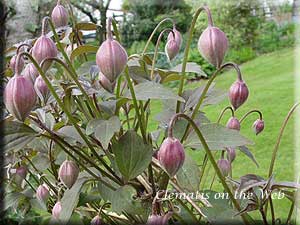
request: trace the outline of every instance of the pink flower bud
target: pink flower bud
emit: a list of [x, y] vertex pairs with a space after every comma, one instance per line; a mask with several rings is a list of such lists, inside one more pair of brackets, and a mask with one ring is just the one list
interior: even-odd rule
[[127, 63], [128, 56], [124, 48], [116, 41], [109, 37], [106, 41], [103, 42], [97, 52], [96, 57], [96, 62], [100, 70], [105, 77], [111, 82], [115, 82], [117, 78], [121, 73], [124, 69]]
[[32, 81], [33, 85], [35, 81], [39, 74], [37, 69], [36, 68], [33, 63], [28, 63], [30, 64], [27, 64], [23, 72], [23, 76], [28, 79]]
[[243, 80], [236, 80], [238, 81], [234, 82], [230, 88], [229, 93], [229, 98], [231, 103], [235, 110], [239, 108], [247, 99], [249, 94], [249, 92], [248, 88], [246, 84]]
[[[13, 72], [17, 71], [16, 70], [16, 63], [17, 55], [15, 55], [11, 58], [10, 63], [9, 65]], [[19, 66], [18, 64], [19, 69], [17, 70], [21, 71], [23, 69], [24, 65], [24, 60], [22, 56], [19, 61]]]
[[[41, 63], [44, 59], [53, 57], [57, 57], [58, 52], [55, 44], [52, 40], [52, 39], [43, 34], [42, 36], [37, 39], [32, 49], [32, 55], [38, 63]], [[44, 64], [43, 69], [46, 70], [51, 66], [51, 62], [48, 61], [48, 62]]]
[[229, 173], [231, 169], [231, 167], [230, 162], [226, 159], [222, 159], [218, 160], [217, 164], [219, 168], [223, 175], [223, 176], [227, 176]]
[[14, 117], [21, 121], [24, 121], [25, 119], [30, 113], [36, 102], [36, 95], [33, 86], [32, 82], [24, 77], [19, 75], [15, 75], [14, 77], [9, 80], [5, 88], [4, 95], [4, 102], [7, 109]]
[[235, 117], [231, 117], [228, 121], [226, 127], [230, 129], [234, 129], [239, 131], [240, 129], [240, 124], [239, 120]]
[[17, 175], [23, 179], [25, 179], [27, 174], [27, 168], [25, 166], [21, 166], [17, 168], [16, 169], [16, 175]]
[[62, 209], [62, 206], [60, 201], [57, 201], [52, 210], [52, 214], [53, 218], [58, 219], [59, 219], [60, 214]]
[[34, 84], [34, 88], [36, 92], [36, 93], [41, 100], [41, 101], [45, 102], [47, 99], [49, 95], [49, 91], [48, 87], [45, 82], [41, 76], [38, 76]]
[[60, 179], [65, 185], [66, 186], [70, 189], [76, 181], [78, 177], [79, 173], [79, 169], [75, 162], [71, 161], [65, 160], [61, 166], [60, 166], [58, 174]]
[[260, 119], [257, 119], [253, 124], [253, 129], [256, 135], [257, 135], [264, 130], [264, 121]]
[[43, 202], [46, 202], [49, 197], [49, 191], [45, 184], [44, 184], [42, 185], [41, 185], [37, 188], [36, 193], [36, 195], [37, 199]]
[[172, 214], [172, 212], [169, 212], [163, 216], [153, 214], [149, 216], [149, 217], [147, 221], [146, 225], [167, 225], [170, 218], [171, 218]]
[[165, 47], [165, 52], [169, 60], [172, 60], [179, 52], [181, 45], [182, 40], [180, 32], [174, 27], [173, 29], [173, 33], [171, 32], [169, 33], [166, 46]]
[[109, 92], [111, 92], [112, 93], [115, 87], [116, 81], [113, 83], [109, 82], [111, 81], [109, 80], [100, 72], [99, 73], [99, 81], [102, 87]]
[[230, 163], [232, 163], [236, 157], [236, 152], [234, 148], [226, 148], [227, 154], [227, 158]]
[[228, 40], [224, 32], [219, 29], [219, 28], [212, 26], [208, 26], [203, 32], [200, 37], [198, 43], [198, 49], [200, 53], [208, 62], [212, 64], [218, 68], [221, 66], [227, 50], [228, 50]]
[[182, 145], [179, 140], [175, 138], [167, 137], [163, 142], [158, 152], [158, 159], [160, 163], [165, 169], [171, 178], [172, 177], [173, 177], [182, 166], [184, 162], [185, 158], [185, 154], [184, 149]]
[[101, 219], [99, 215], [96, 216], [92, 219], [90, 224], [93, 225], [99, 225], [103, 224]]
[[51, 15], [51, 19], [56, 27], [58, 27], [67, 26], [68, 22], [68, 13], [64, 6], [60, 4], [60, 1], [58, 1], [56, 6], [54, 8]]

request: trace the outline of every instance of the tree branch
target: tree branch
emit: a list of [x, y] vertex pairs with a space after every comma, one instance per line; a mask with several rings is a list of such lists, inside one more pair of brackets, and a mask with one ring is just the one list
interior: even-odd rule
[[91, 21], [92, 22], [96, 24], [97, 23], [97, 19], [93, 16], [91, 12], [87, 10], [83, 7], [78, 4], [74, 3], [71, 4], [76, 7], [78, 9], [83, 13], [88, 16]]
[[111, 0], [107, 0], [106, 7], [105, 5], [106, 12], [108, 10]]

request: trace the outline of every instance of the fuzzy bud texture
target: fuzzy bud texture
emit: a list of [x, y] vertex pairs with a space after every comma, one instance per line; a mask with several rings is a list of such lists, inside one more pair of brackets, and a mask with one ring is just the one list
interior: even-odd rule
[[253, 129], [256, 135], [258, 135], [260, 133], [264, 130], [264, 121], [260, 119], [258, 119], [254, 122], [253, 127]]
[[30, 64], [27, 64], [23, 72], [23, 76], [28, 79], [31, 80], [31, 81], [34, 85], [34, 83], [39, 74], [37, 69], [36, 68], [33, 63], [28, 63]]
[[76, 181], [78, 177], [79, 171], [79, 169], [75, 162], [67, 160], [66, 161], [65, 160], [61, 166], [60, 166], [58, 174], [60, 179], [65, 185], [66, 186], [70, 189]]
[[36, 195], [37, 199], [43, 202], [46, 202], [49, 196], [49, 191], [47, 187], [43, 184], [44, 185], [41, 185], [37, 188], [36, 193]]
[[48, 87], [45, 82], [41, 76], [38, 76], [34, 84], [34, 88], [36, 92], [36, 93], [38, 96], [42, 101], [46, 101], [47, 97], [48, 99], [49, 91]]
[[239, 132], [240, 128], [240, 124], [239, 120], [235, 117], [231, 117], [228, 121], [226, 127], [230, 129], [238, 130]]
[[[43, 34], [42, 36], [37, 39], [32, 49], [32, 55], [38, 63], [41, 63], [44, 59], [53, 57], [57, 57], [58, 52], [55, 44], [52, 40], [52, 39]], [[51, 63], [52, 62], [46, 62], [43, 67], [44, 70], [46, 70], [50, 67]]]
[[167, 225], [170, 218], [171, 218], [172, 214], [173, 213], [169, 212], [163, 216], [153, 214], [149, 216], [148, 220], [147, 221], [146, 225]]
[[[17, 71], [16, 70], [16, 63], [17, 55], [15, 55], [11, 58], [10, 63], [9, 65], [13, 72]], [[21, 71], [24, 66], [24, 60], [22, 56], [19, 60], [18, 68], [19, 66], [18, 70]]]
[[32, 82], [24, 77], [23, 76], [15, 75], [14, 77], [9, 80], [5, 88], [4, 95], [4, 102], [7, 109], [14, 117], [21, 121], [24, 121], [25, 119], [30, 113], [36, 102], [36, 96]]
[[111, 82], [115, 82], [117, 78], [121, 73], [124, 69], [127, 63], [128, 58], [127, 54], [125, 50], [120, 44], [120, 43], [115, 40], [111, 39], [113, 38], [108, 38], [107, 40], [103, 42], [97, 52], [96, 57], [96, 62], [100, 70], [105, 77]]
[[171, 178], [172, 177], [173, 177], [183, 165], [185, 158], [185, 154], [184, 149], [182, 145], [178, 139], [174, 138], [168, 137], [163, 142], [158, 152], [158, 159], [160, 163], [165, 169]]
[[233, 148], [228, 148], [226, 149], [227, 153], [227, 158], [230, 163], [232, 163], [236, 157], [236, 150]]
[[181, 45], [182, 40], [180, 32], [174, 27], [173, 30], [173, 32], [170, 32], [168, 36], [167, 43], [165, 47], [165, 52], [169, 60], [171, 60], [179, 53]]
[[109, 92], [111, 92], [112, 93], [115, 87], [116, 82], [110, 82], [110, 80], [108, 80], [100, 71], [99, 73], [99, 81], [102, 87]]
[[51, 15], [51, 19], [56, 27], [58, 27], [67, 26], [68, 22], [68, 13], [64, 6], [62, 5], [58, 2], [56, 6], [54, 8]]
[[223, 176], [227, 176], [229, 173], [231, 169], [231, 165], [229, 161], [226, 159], [222, 159], [218, 160], [217, 164], [219, 168], [223, 175]]
[[247, 98], [248, 98], [249, 92], [248, 88], [245, 82], [241, 80], [236, 80], [238, 81], [234, 82], [230, 88], [229, 93], [229, 98], [231, 103], [235, 110], [239, 108], [242, 104], [246, 102]]
[[212, 26], [208, 26], [203, 32], [200, 37], [198, 41], [198, 49], [200, 53], [208, 62], [212, 64], [218, 68], [221, 66], [227, 50], [228, 50], [228, 40], [224, 32], [219, 29], [219, 28]]
[[25, 179], [27, 174], [27, 168], [25, 166], [21, 166], [16, 169], [16, 174], [23, 179]]
[[99, 225], [103, 224], [101, 219], [99, 215], [96, 216], [92, 219], [90, 224], [93, 225]]
[[52, 210], [52, 214], [53, 218], [58, 219], [59, 219], [60, 214], [62, 209], [62, 206], [60, 201], [57, 201]]

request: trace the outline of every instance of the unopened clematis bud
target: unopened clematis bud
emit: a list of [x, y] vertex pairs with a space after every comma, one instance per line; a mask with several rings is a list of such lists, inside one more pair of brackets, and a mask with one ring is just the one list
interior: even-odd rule
[[21, 121], [24, 121], [27, 116], [28, 116], [35, 105], [36, 101], [36, 96], [33, 85], [31, 81], [24, 77], [19, 75], [15, 75], [14, 77], [9, 80], [5, 88], [4, 93], [4, 102], [7, 109], [14, 117]]
[[257, 119], [253, 124], [253, 129], [256, 135], [257, 135], [264, 130], [264, 121], [260, 119]]
[[223, 175], [223, 176], [227, 176], [229, 173], [231, 169], [231, 167], [230, 162], [226, 159], [222, 159], [218, 160], [217, 164], [219, 168]]
[[27, 168], [25, 166], [21, 166], [17, 168], [16, 171], [16, 176], [17, 174], [20, 178], [25, 179], [27, 174]]
[[42, 185], [41, 185], [37, 188], [36, 193], [36, 195], [37, 199], [38, 199], [43, 202], [46, 202], [49, 197], [49, 191], [46, 185], [44, 184]]
[[248, 87], [244, 81], [239, 79], [235, 82], [234, 82], [230, 88], [229, 93], [229, 98], [231, 103], [235, 110], [237, 109], [247, 100], [249, 93]]
[[90, 224], [93, 225], [99, 225], [103, 224], [101, 219], [99, 215], [96, 216], [92, 219]]
[[24, 77], [32, 81], [33, 85], [35, 81], [39, 74], [37, 69], [36, 68], [33, 63], [28, 63], [30, 64], [27, 64], [22, 74], [23, 74]]
[[178, 139], [171, 137], [167, 137], [163, 142], [158, 152], [158, 159], [160, 163], [165, 169], [171, 178], [172, 177], [173, 177], [182, 166], [184, 162], [185, 158], [185, 154], [184, 149], [182, 145]]
[[165, 52], [169, 60], [172, 60], [179, 52], [181, 45], [182, 40], [180, 32], [177, 30], [176, 29], [174, 25], [173, 32], [170, 32], [168, 36], [167, 43], [165, 47]]
[[212, 64], [218, 68], [222, 65], [223, 60], [228, 49], [228, 40], [224, 32], [219, 29], [219, 28], [209, 25], [203, 32], [200, 37], [198, 43], [198, 49], [200, 53], [208, 62]]
[[41, 76], [38, 76], [34, 84], [34, 88], [36, 92], [36, 93], [41, 100], [42, 102], [46, 102], [48, 97], [49, 97], [49, 92], [50, 94], [48, 87], [45, 82]]
[[[15, 71], [16, 61], [17, 55], [15, 55], [11, 58], [9, 66], [12, 70], [14, 73]], [[20, 61], [18, 66], [20, 71], [21, 71], [24, 66], [24, 59], [22, 58], [20, 58]]]
[[149, 216], [149, 217], [147, 221], [146, 225], [167, 225], [170, 218], [171, 218], [172, 214], [172, 212], [169, 212], [163, 216], [153, 214]]
[[236, 157], [236, 150], [233, 148], [226, 148], [227, 154], [227, 158], [230, 163], [232, 163]]
[[62, 5], [60, 0], [58, 0], [57, 3], [57, 4], [54, 8], [51, 15], [51, 19], [56, 27], [58, 27], [67, 26], [68, 22], [68, 13], [64, 6]]
[[127, 54], [125, 50], [120, 44], [117, 40], [113, 40], [111, 32], [111, 18], [109, 19], [108, 32], [108, 36], [107, 40], [102, 43], [97, 52], [96, 57], [96, 62], [100, 70], [105, 77], [111, 82], [115, 82], [117, 78], [121, 73], [124, 69], [127, 63], [128, 58]]
[[60, 214], [62, 209], [62, 206], [60, 201], [57, 201], [52, 210], [52, 214], [53, 218], [58, 219], [59, 219]]
[[58, 174], [60, 179], [65, 185], [66, 186], [70, 189], [76, 181], [78, 177], [79, 173], [79, 169], [75, 162], [67, 160], [63, 162], [59, 169], [59, 170]]
[[111, 92], [112, 93], [115, 87], [116, 81], [113, 83], [109, 81], [111, 80], [108, 80], [100, 71], [99, 74], [99, 81], [102, 87], [109, 92]]
[[240, 129], [240, 124], [239, 120], [235, 117], [231, 117], [228, 121], [226, 127], [230, 129], [234, 129], [239, 131]]
[[[58, 51], [56, 46], [52, 39], [46, 36], [46, 20], [44, 17], [43, 21], [42, 30], [42, 34], [36, 41], [32, 49], [32, 55], [38, 63], [41, 63], [44, 59], [48, 58], [57, 57]], [[51, 66], [51, 62], [47, 61], [49, 62], [44, 63], [43, 68], [45, 70], [46, 70]]]

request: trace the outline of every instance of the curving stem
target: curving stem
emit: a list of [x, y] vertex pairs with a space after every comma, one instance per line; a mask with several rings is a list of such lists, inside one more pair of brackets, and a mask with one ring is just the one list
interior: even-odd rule
[[241, 118], [239, 122], [240, 122], [240, 125], [250, 114], [257, 113], [259, 114], [259, 119], [262, 120], [263, 119], [263, 115], [261, 111], [256, 109], [252, 110], [248, 112]]
[[[211, 150], [210, 150], [204, 137], [195, 122], [187, 115], [182, 113], [178, 113], [173, 116], [170, 122], [169, 131], [168, 130], [169, 135], [171, 133], [172, 135], [172, 130], [175, 123], [177, 119], [181, 117], [182, 118], [186, 119], [188, 123], [192, 126], [203, 146], [208, 158], [214, 169], [223, 187], [228, 194], [230, 199], [237, 210], [237, 211], [241, 211], [241, 208], [238, 202], [235, 198], [229, 187], [226, 182], [225, 178], [219, 168], [212, 154]], [[248, 215], [246, 214], [242, 214], [241, 216], [245, 224], [249, 224], [247, 219]]]
[[217, 123], [220, 123], [221, 120], [226, 111], [229, 110], [231, 111], [231, 116], [234, 117], [234, 109], [230, 106], [228, 106], [224, 108], [220, 114], [218, 118]]
[[16, 59], [15, 70], [15, 76], [19, 76], [20, 75], [19, 66], [21, 58], [24, 52], [20, 53], [19, 52]]
[[142, 55], [144, 55], [148, 48], [150, 43], [154, 36], [156, 32], [159, 28], [164, 22], [168, 21], [172, 22], [173, 26], [174, 26], [175, 23], [173, 19], [170, 18], [166, 18], [164, 19], [157, 24], [157, 25], [151, 34], [148, 40], [147, 41], [147, 42], [142, 53]]
[[151, 74], [150, 78], [151, 76], [151, 80], [153, 80], [154, 72], [155, 65], [158, 53], [159, 44], [160, 44], [163, 34], [168, 31], [172, 32], [174, 38], [175, 38], [175, 34], [173, 30], [169, 28], [165, 29], [160, 33], [160, 34], [158, 38], [156, 43], [155, 50], [152, 62]]
[[[195, 118], [200, 107], [208, 91], [210, 86], [219, 73], [225, 68], [228, 67], [232, 67], [236, 70], [237, 74], [237, 78], [242, 81], [242, 77], [241, 72], [237, 64], [236, 64], [232, 62], [228, 62], [228, 63], [223, 64], [220, 68], [216, 70], [207, 83], [202, 93], [196, 106], [195, 107], [191, 116], [192, 119], [196, 119]], [[181, 140], [181, 142], [183, 142], [187, 136], [190, 125], [189, 123], [186, 128], [185, 132]]]
[[107, 33], [107, 38], [111, 40], [113, 39], [111, 27], [112, 25], [112, 17], [110, 17], [108, 18]]
[[26, 43], [24, 43], [20, 44], [17, 48], [16, 53], [18, 55], [20, 50], [21, 50], [22, 47], [26, 46], [30, 49], [32, 46]]
[[[198, 8], [194, 16], [189, 30], [188, 37], [186, 45], [184, 52], [184, 56], [183, 60], [182, 65], [181, 77], [178, 91], [178, 95], [181, 96], [183, 91], [184, 82], [185, 76], [185, 72], [188, 58], [190, 46], [192, 41], [194, 31], [197, 19], [202, 11], [205, 11], [208, 17], [208, 24], [209, 26], [213, 26], [213, 22], [212, 20], [211, 13], [208, 7], [204, 6], [199, 8]], [[177, 113], [179, 112], [180, 108], [180, 101], [177, 101], [176, 112]]]

